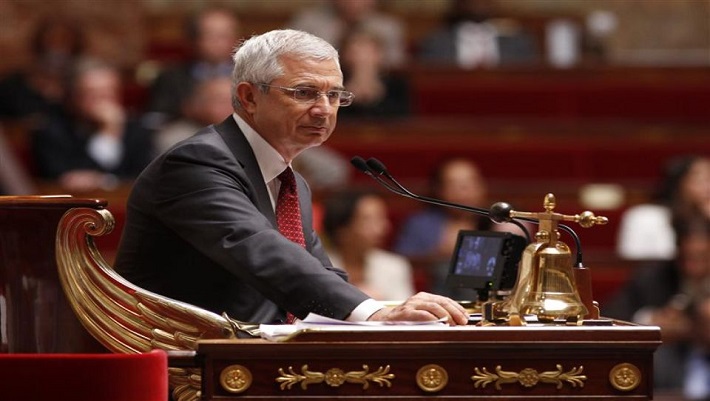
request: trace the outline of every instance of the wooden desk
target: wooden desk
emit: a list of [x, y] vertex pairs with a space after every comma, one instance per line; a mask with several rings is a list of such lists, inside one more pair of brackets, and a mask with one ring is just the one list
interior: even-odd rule
[[198, 345], [198, 359], [202, 365], [202, 394], [205, 401], [239, 399], [251, 400], [281, 398], [304, 400], [344, 398], [363, 400], [380, 398], [404, 400], [443, 398], [450, 400], [475, 399], [518, 400], [565, 398], [592, 400], [647, 400], [652, 398], [653, 352], [660, 343], [660, 328], [634, 326], [618, 322], [615, 326], [599, 327], [468, 327], [416, 332], [393, 331], [381, 332], [304, 333], [287, 342], [269, 342], [264, 340], [204, 341]]

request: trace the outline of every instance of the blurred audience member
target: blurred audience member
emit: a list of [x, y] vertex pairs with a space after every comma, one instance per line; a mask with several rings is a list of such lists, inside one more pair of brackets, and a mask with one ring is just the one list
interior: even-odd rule
[[355, 118], [359, 119], [368, 117], [381, 118], [405, 116], [410, 113], [410, 94], [408, 82], [404, 77], [392, 73], [384, 64], [384, 53], [383, 42], [377, 33], [360, 29], [353, 31], [346, 36], [340, 50], [342, 67], [344, 75], [344, 86], [355, 94], [354, 102], [350, 107], [342, 109], [340, 113], [341, 118]]
[[[448, 208], [433, 206], [414, 214], [407, 219], [397, 237], [394, 248], [395, 252], [406, 256], [417, 265], [427, 268], [432, 286], [431, 291], [438, 294], [451, 294], [455, 296], [445, 283], [453, 250], [460, 230], [490, 230], [491, 224], [489, 219], [477, 216], [469, 212]], [[430, 181], [430, 190], [432, 197], [455, 203], [481, 208], [487, 197], [487, 186], [483, 179], [477, 166], [469, 160], [462, 158], [452, 158], [444, 161], [435, 169]]]
[[343, 43], [343, 39], [349, 31], [361, 29], [375, 33], [383, 42], [383, 62], [386, 67], [402, 67], [406, 59], [405, 26], [400, 20], [381, 11], [378, 0], [333, 0], [323, 2], [321, 5], [305, 9], [295, 15], [289, 24], [290, 28], [302, 30], [311, 33], [324, 39], [336, 47]]
[[85, 45], [85, 39], [79, 23], [66, 19], [55, 17], [50, 17], [39, 22], [31, 44], [32, 62], [26, 70], [15, 72], [0, 82], [0, 118], [23, 119], [30, 119], [40, 117], [59, 108], [65, 94], [66, 89], [64, 85], [73, 63], [83, 53]]
[[34, 184], [30, 176], [25, 170], [21, 163], [17, 158], [13, 150], [4, 138], [4, 134], [0, 126], [0, 195], [28, 195], [35, 192]]
[[85, 191], [110, 188], [119, 178], [133, 178], [145, 167], [152, 157], [152, 138], [150, 132], [127, 115], [121, 102], [121, 75], [114, 67], [100, 61], [87, 59], [77, 62], [69, 82], [65, 109], [53, 115], [34, 132], [32, 144], [33, 158], [41, 178], [59, 180], [60, 186], [69, 191]]
[[710, 220], [700, 217], [692, 220], [678, 220], [674, 222], [674, 228], [677, 233], [678, 256], [673, 260], [648, 262], [645, 266], [639, 266], [629, 281], [611, 301], [602, 306], [602, 315], [646, 325], [655, 325], [661, 328], [663, 344], [654, 355], [655, 373], [654, 384], [657, 389], [679, 390], [683, 387], [685, 379], [691, 377], [689, 372], [684, 369], [688, 360], [689, 348], [697, 334], [705, 332], [710, 325], [710, 321], [702, 320], [703, 330], [698, 332], [694, 325], [701, 322], [691, 315], [695, 304], [709, 294], [710, 286]]
[[350, 180], [350, 174], [352, 167], [349, 161], [339, 153], [324, 144], [320, 146], [307, 149], [300, 154], [293, 162], [294, 168], [308, 179], [309, 185], [315, 192], [340, 190], [348, 185]]
[[155, 143], [156, 154], [162, 153], [176, 143], [191, 136], [205, 126], [220, 122], [233, 113], [233, 107], [231, 101], [231, 79], [227, 77], [214, 77], [203, 80], [194, 87], [191, 94], [185, 99], [182, 109], [183, 117], [168, 124], [156, 134]]
[[631, 207], [622, 216], [618, 235], [617, 250], [620, 257], [630, 260], [672, 260], [676, 253], [676, 243], [675, 234], [671, 223], [672, 219], [691, 220], [702, 218], [710, 218], [710, 158], [695, 156], [683, 156], [669, 161], [666, 166], [661, 187], [655, 197], [655, 202]]
[[414, 294], [412, 270], [406, 258], [384, 250], [383, 246], [391, 228], [384, 199], [379, 195], [373, 192], [344, 191], [331, 196], [325, 203], [324, 229], [328, 239], [326, 249], [334, 266], [342, 268], [348, 273], [350, 282], [375, 299], [380, 300], [404, 300]]
[[193, 52], [190, 60], [182, 64], [170, 67], [163, 71], [156, 79], [151, 89], [150, 98], [148, 108], [151, 125], [158, 126], [166, 121], [173, 120], [183, 116], [182, 105], [197, 83], [214, 77], [231, 77], [233, 65], [231, 56], [238, 43], [240, 36], [240, 26], [238, 18], [230, 9], [221, 7], [211, 7], [204, 9], [191, 19], [188, 29], [188, 34], [192, 44]]
[[512, 65], [531, 64], [538, 62], [540, 57], [534, 38], [509, 19], [502, 19], [497, 14], [497, 0], [452, 0], [450, 8], [446, 14], [443, 26], [425, 37], [419, 46], [419, 60], [424, 63], [448, 65], [456, 65], [462, 68], [492, 67]]

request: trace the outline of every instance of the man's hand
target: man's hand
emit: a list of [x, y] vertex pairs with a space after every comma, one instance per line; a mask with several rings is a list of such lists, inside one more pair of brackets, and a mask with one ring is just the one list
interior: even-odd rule
[[421, 292], [406, 300], [403, 304], [393, 307], [386, 307], [376, 312], [367, 319], [370, 321], [428, 321], [432, 320], [445, 319], [449, 325], [466, 325], [468, 322], [468, 314], [464, 307], [458, 303], [446, 297], [428, 293]]

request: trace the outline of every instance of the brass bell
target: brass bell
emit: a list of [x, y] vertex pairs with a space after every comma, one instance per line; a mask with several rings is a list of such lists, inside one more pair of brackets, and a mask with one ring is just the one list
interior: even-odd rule
[[525, 217], [539, 220], [539, 230], [535, 236], [536, 241], [527, 246], [523, 253], [516, 283], [507, 299], [503, 301], [486, 305], [486, 320], [505, 319], [511, 325], [526, 325], [525, 315], [536, 315], [539, 322], [548, 323], [563, 319], [569, 324], [581, 325], [584, 316], [588, 314], [588, 309], [581, 300], [576, 284], [572, 256], [569, 247], [563, 242], [559, 240], [558, 221], [562, 220], [575, 221], [586, 227], [596, 224], [605, 224], [608, 220], [604, 217], [596, 217], [590, 212], [585, 212], [581, 215], [569, 216], [553, 212], [556, 202], [553, 194], [547, 194], [544, 201], [545, 212], [537, 213], [510, 211], [510, 217]]

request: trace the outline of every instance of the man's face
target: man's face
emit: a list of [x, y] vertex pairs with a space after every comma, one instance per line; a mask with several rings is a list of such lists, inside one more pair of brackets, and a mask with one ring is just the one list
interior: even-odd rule
[[[254, 102], [250, 112], [257, 131], [288, 161], [307, 148], [320, 145], [328, 139], [336, 126], [338, 106], [331, 105], [326, 96], [321, 96], [314, 102], [300, 102], [295, 100], [292, 93], [271, 87], [266, 94], [254, 85]], [[284, 87], [312, 87], [322, 92], [343, 89], [342, 74], [335, 61], [297, 60], [287, 57], [281, 57], [281, 63], [285, 74], [266, 84]]]

